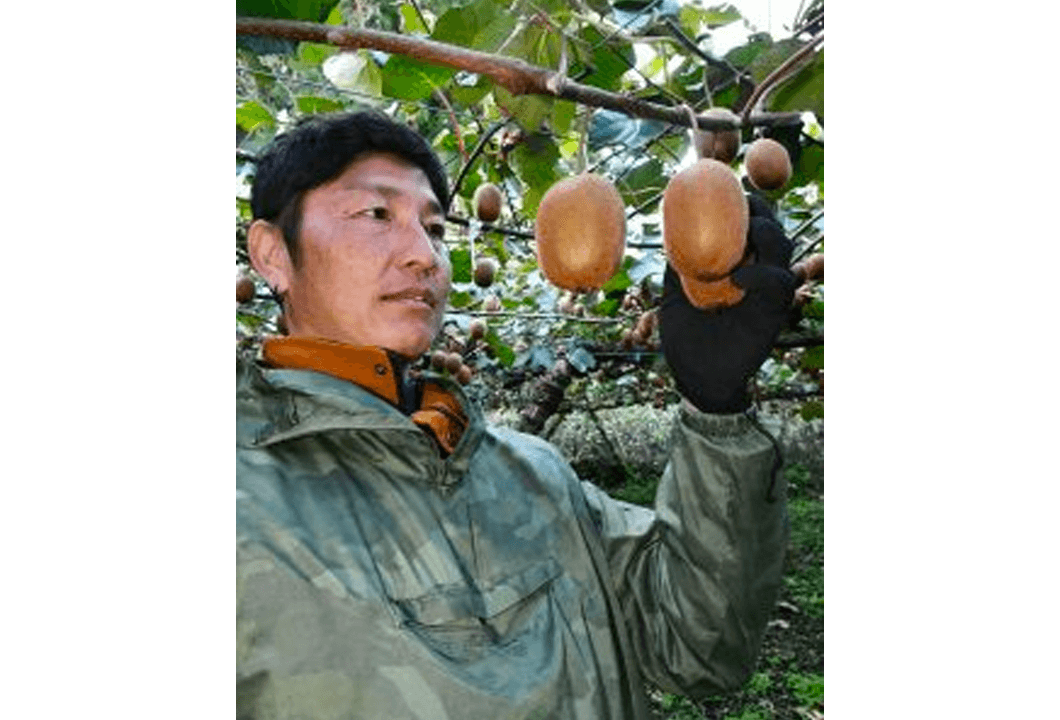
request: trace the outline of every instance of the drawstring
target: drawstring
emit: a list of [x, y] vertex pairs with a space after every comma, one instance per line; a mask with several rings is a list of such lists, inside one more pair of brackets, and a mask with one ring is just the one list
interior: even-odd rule
[[766, 494], [766, 499], [768, 503], [773, 503], [777, 500], [774, 494], [777, 479], [777, 475], [783, 464], [783, 456], [782, 451], [778, 442], [757, 420], [754, 413], [749, 412], [744, 414], [756, 428], [769, 439], [774, 449], [774, 461], [771, 473], [771, 479]]

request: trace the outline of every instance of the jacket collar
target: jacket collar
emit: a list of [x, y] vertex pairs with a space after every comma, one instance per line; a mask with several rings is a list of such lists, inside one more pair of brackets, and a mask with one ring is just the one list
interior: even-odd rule
[[[393, 352], [375, 346], [354, 346], [319, 338], [291, 337], [270, 337], [263, 342], [262, 359], [267, 366], [287, 370], [308, 370], [346, 381], [366, 390], [409, 416], [413, 423], [435, 441], [444, 457], [453, 454], [471, 421], [464, 409], [466, 402], [449, 387], [433, 378], [423, 383], [410, 383], [403, 377], [408, 361]], [[299, 425], [297, 407], [292, 401], [291, 407], [283, 414], [287, 432], [274, 425], [272, 430], [286, 436]], [[330, 422], [350, 422], [340, 416], [332, 415]], [[395, 418], [388, 418], [384, 423], [389, 426]], [[318, 415], [318, 422], [324, 419]]]
[[405, 380], [399, 373], [404, 369], [400, 365], [396, 368], [395, 355], [381, 348], [372, 346], [354, 346], [325, 339], [301, 337], [268, 337], [262, 344], [262, 360], [270, 367], [316, 371], [353, 383], [381, 397], [397, 408], [402, 404], [399, 395], [399, 387]]

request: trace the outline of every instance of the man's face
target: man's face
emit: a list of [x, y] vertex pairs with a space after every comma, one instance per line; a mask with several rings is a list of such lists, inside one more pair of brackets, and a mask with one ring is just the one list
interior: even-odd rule
[[303, 200], [298, 267], [291, 271], [286, 297], [286, 320], [291, 335], [320, 337], [356, 345], [377, 345], [414, 359], [426, 352], [441, 326], [451, 279], [451, 266], [442, 240], [445, 216], [423, 170], [396, 155], [375, 153], [356, 159], [337, 178], [306, 193]]

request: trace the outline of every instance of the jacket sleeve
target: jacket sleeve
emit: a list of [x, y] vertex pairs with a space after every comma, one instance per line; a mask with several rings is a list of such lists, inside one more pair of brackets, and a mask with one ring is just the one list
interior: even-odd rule
[[749, 678], [782, 578], [788, 534], [784, 481], [778, 472], [774, 481], [774, 463], [778, 459], [772, 440], [746, 415], [707, 415], [682, 402], [672, 433], [670, 459], [658, 486], [654, 511], [614, 500], [597, 487], [584, 483], [591, 511], [601, 533], [611, 573], [642, 673], [660, 688], [694, 697], [738, 688]]

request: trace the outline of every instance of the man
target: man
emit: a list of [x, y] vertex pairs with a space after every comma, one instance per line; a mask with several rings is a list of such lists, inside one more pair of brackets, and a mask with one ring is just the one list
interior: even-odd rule
[[748, 411], [747, 380], [767, 355], [787, 312], [795, 282], [787, 268], [792, 244], [754, 197], [750, 238], [757, 260], [734, 274], [748, 297], [734, 308], [705, 314], [689, 305], [668, 268], [661, 317], [663, 348], [685, 400], [673, 428], [671, 460], [660, 483], [654, 511], [618, 502], [577, 478], [556, 449], [538, 438], [487, 425], [457, 385], [439, 376], [413, 382], [406, 368], [427, 350], [441, 326], [452, 272], [442, 240], [448, 192], [442, 167], [424, 140], [400, 124], [366, 113], [315, 119], [278, 138], [260, 160], [253, 188], [248, 247], [255, 269], [282, 299], [289, 336], [265, 341], [259, 362], [239, 364], [237, 376], [237, 715], [242, 718], [648, 718], [643, 681], [692, 696], [739, 687], [749, 675], [780, 582], [786, 533], [784, 496], [773, 445]]

